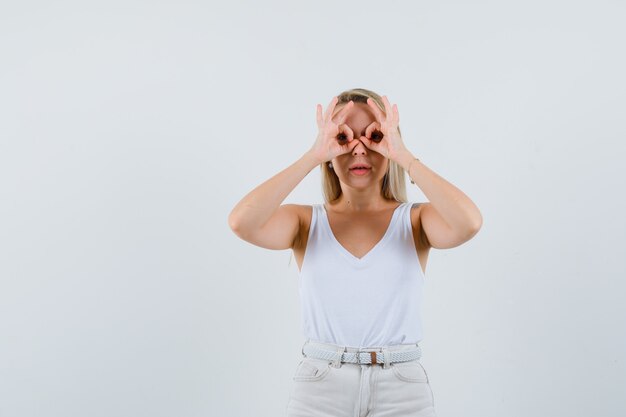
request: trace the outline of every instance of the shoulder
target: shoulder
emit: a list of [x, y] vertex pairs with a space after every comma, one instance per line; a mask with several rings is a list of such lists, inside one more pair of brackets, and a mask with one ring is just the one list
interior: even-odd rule
[[419, 219], [421, 210], [424, 203], [410, 202], [406, 203], [411, 206], [410, 207], [410, 211], [411, 223], [414, 230], [419, 224]]
[[282, 204], [281, 206], [283, 210], [288, 210], [288, 211], [297, 215], [301, 223], [308, 219], [310, 223], [313, 205], [289, 204]]

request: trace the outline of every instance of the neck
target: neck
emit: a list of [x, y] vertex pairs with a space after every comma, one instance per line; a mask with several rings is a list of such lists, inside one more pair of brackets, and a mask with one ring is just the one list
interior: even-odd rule
[[392, 200], [388, 200], [383, 197], [379, 190], [359, 190], [350, 189], [348, 190], [344, 190], [341, 196], [331, 204], [338, 210], [345, 212], [362, 212], [377, 211], [388, 207]]

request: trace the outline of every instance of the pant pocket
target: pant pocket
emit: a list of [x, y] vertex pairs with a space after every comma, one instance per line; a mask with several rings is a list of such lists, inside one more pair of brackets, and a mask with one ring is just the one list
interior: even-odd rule
[[331, 364], [329, 361], [307, 357], [299, 363], [293, 376], [293, 380], [299, 382], [313, 382], [322, 380], [327, 376], [331, 369]]
[[403, 381], [409, 382], [422, 383], [428, 383], [428, 377], [425, 370], [419, 361], [408, 361], [410, 362], [398, 363], [392, 363], [391, 365], [394, 375], [399, 379]]

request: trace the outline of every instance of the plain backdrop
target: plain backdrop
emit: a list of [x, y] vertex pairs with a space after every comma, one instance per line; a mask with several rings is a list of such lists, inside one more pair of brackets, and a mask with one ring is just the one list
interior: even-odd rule
[[[625, 258], [626, 58], [624, 54], [626, 6], [620, 1], [318, 1], [314, 2], [120, 1], [3, 2], [0, 8], [0, 410], [0, 417], [118, 417], [283, 416], [302, 343], [296, 263], [290, 251], [263, 250], [238, 238], [227, 225], [228, 213], [245, 194], [297, 160], [311, 147], [316, 136], [315, 105], [327, 106], [333, 96], [352, 87], [372, 89], [398, 105], [404, 143], [424, 164], [465, 192], [482, 211], [484, 226], [470, 242], [449, 250], [431, 250], [426, 271], [423, 354], [439, 417], [552, 417], [623, 416], [626, 412], [626, 273]], [[283, 203], [322, 203], [319, 169], [313, 169]], [[407, 180], [409, 201], [427, 201], [427, 197]]]

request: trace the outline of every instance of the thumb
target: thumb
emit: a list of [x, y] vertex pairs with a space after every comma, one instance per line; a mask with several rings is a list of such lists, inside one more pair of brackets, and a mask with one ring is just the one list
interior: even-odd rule
[[367, 137], [362, 135], [360, 139], [368, 149], [375, 150], [374, 148], [375, 148], [377, 144]]

